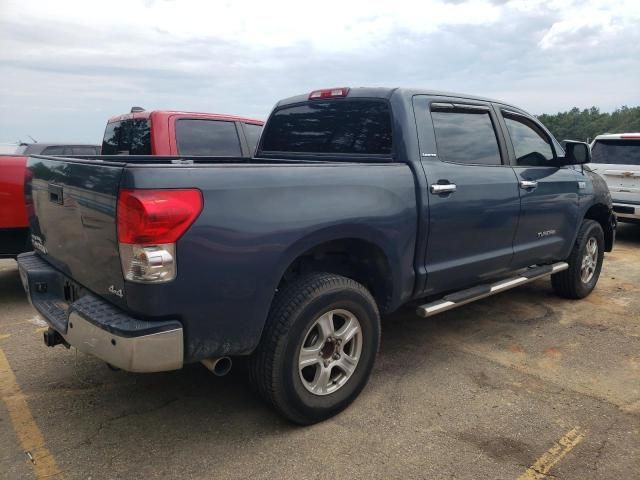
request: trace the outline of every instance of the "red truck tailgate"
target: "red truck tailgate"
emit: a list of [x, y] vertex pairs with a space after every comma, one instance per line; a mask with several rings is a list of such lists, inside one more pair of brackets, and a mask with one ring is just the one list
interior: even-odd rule
[[28, 227], [27, 215], [24, 204], [24, 186], [26, 162], [27, 158], [24, 156], [0, 155], [0, 229]]

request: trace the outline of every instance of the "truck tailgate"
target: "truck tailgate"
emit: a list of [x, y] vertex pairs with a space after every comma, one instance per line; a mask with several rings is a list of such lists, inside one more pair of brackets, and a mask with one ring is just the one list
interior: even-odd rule
[[23, 204], [23, 196], [24, 178], [26, 163], [26, 157], [17, 155], [0, 155], [0, 229], [27, 227], [27, 220]]
[[27, 167], [26, 197], [32, 231], [33, 246], [48, 262], [82, 286], [117, 303], [121, 303], [123, 279], [119, 257], [116, 224], [116, 207], [118, 190], [123, 169], [123, 164], [101, 162], [93, 160], [80, 161], [71, 159], [33, 156], [28, 159]]
[[636, 166], [627, 166], [627, 168], [622, 168], [625, 166], [618, 166], [621, 168], [608, 168], [604, 170], [603, 174], [611, 192], [613, 198], [617, 201], [624, 201], [626, 200], [638, 202], [640, 197], [640, 167]]

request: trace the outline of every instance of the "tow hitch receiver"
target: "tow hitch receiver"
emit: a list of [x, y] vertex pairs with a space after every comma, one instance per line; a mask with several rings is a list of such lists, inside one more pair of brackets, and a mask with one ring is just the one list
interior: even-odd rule
[[60, 344], [64, 345], [68, 349], [70, 346], [65, 340], [57, 331], [50, 327], [44, 332], [43, 336], [45, 345], [49, 347], [53, 347]]

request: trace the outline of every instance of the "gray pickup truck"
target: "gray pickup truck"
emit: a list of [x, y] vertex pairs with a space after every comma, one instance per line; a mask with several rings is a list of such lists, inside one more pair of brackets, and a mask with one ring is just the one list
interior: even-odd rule
[[46, 345], [71, 345], [122, 369], [140, 372], [180, 369], [185, 363], [202, 362], [217, 375], [229, 371], [232, 357], [248, 356], [251, 380], [265, 399], [291, 421], [305, 425], [333, 416], [353, 401], [368, 381], [380, 342], [380, 316], [415, 301], [418, 315], [426, 317], [549, 275], [559, 295], [575, 299], [589, 295], [598, 280], [605, 252], [614, 248], [615, 224], [610, 195], [604, 182], [581, 167], [590, 160], [588, 145], [569, 141], [562, 147], [536, 119], [515, 106], [483, 98], [419, 90], [371, 88], [318, 90], [279, 102], [269, 117], [254, 158], [103, 156], [71, 159], [34, 156], [29, 159], [26, 195], [35, 252], [18, 257], [20, 274], [31, 301], [51, 327], [45, 334]]

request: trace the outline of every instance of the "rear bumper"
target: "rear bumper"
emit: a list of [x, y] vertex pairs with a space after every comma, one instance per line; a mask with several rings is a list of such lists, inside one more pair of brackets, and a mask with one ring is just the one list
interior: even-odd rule
[[84, 289], [50, 265], [34, 252], [18, 255], [18, 263], [21, 280], [30, 302], [51, 327], [59, 333], [68, 343], [84, 353], [93, 355], [116, 367], [133, 372], [153, 372], [173, 370], [182, 368], [184, 357], [183, 327], [177, 320], [150, 321], [134, 318], [125, 312]]
[[636, 204], [617, 202], [613, 201], [613, 209], [619, 219], [623, 221], [626, 220], [636, 220], [640, 221], [640, 205]]

